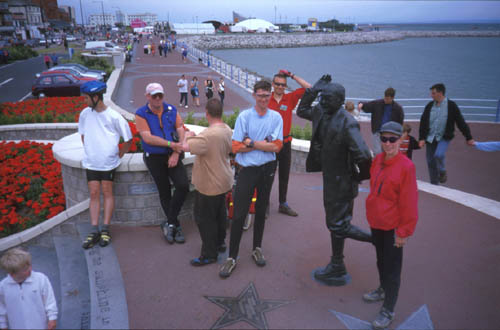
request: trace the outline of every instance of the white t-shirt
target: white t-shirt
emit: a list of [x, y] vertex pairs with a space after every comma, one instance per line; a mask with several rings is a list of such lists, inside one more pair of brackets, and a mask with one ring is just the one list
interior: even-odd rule
[[187, 93], [188, 91], [188, 81], [185, 79], [179, 79], [177, 83], [177, 85], [179, 88], [179, 92], [182, 93]]
[[88, 107], [81, 112], [78, 125], [78, 133], [84, 136], [84, 148], [85, 154], [82, 162], [82, 166], [87, 169], [99, 171], [108, 171], [114, 169], [120, 165], [119, 150], [118, 145], [121, 137], [123, 137], [124, 141], [128, 141], [132, 139], [130, 128], [126, 120], [117, 112], [107, 107], [103, 112], [98, 112]]
[[48, 278], [42, 273], [32, 271], [30, 276], [20, 285], [16, 282], [8, 274], [0, 283], [0, 328], [19, 329], [47, 329], [48, 320], [57, 320], [58, 311], [57, 304], [52, 287]]

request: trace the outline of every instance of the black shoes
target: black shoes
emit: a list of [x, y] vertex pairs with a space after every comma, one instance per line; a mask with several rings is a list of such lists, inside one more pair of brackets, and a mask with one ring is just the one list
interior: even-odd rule
[[383, 288], [381, 287], [378, 288], [370, 292], [363, 295], [363, 300], [366, 302], [376, 302], [381, 301], [385, 299], [385, 293]]
[[100, 234], [100, 238], [99, 245], [102, 247], [104, 247], [110, 244], [111, 240], [111, 236], [109, 230], [102, 230]]
[[193, 266], [202, 266], [214, 263], [218, 260], [215, 258], [207, 258], [203, 256], [200, 256], [200, 257], [192, 259], [189, 263]]
[[87, 236], [82, 245], [83, 249], [87, 249], [91, 248], [100, 241], [101, 237], [101, 234], [98, 232], [93, 232], [95, 233], [91, 233]]
[[318, 280], [322, 281], [326, 281], [335, 280], [347, 274], [347, 271], [345, 265], [342, 260], [336, 260], [332, 258], [330, 263], [323, 268], [319, 269], [314, 272], [314, 277]]
[[280, 204], [279, 207], [279, 213], [281, 213], [285, 214], [289, 216], [297, 217], [298, 215], [299, 214], [292, 209], [286, 204]]
[[440, 173], [439, 178], [439, 182], [442, 183], [446, 183], [447, 181], [447, 173], [448, 172], [444, 171]]

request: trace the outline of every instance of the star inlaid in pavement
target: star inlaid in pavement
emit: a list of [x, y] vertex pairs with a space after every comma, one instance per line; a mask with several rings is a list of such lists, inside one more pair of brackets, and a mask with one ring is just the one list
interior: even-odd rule
[[228, 297], [204, 296], [210, 301], [225, 309], [224, 313], [215, 323], [211, 328], [214, 329], [219, 329], [241, 321], [243, 321], [259, 329], [268, 329], [267, 321], [264, 313], [280, 307], [289, 303], [291, 301], [260, 299], [253, 283], [252, 282], [236, 297]]

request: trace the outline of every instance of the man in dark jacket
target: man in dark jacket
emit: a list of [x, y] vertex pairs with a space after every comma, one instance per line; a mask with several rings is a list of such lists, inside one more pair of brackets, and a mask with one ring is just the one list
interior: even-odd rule
[[475, 142], [472, 137], [469, 127], [465, 121], [456, 103], [445, 97], [445, 84], [439, 83], [434, 85], [430, 88], [433, 101], [429, 102], [426, 106], [420, 120], [419, 135], [419, 145], [421, 149], [426, 144], [426, 155], [431, 184], [445, 183], [447, 180], [447, 175], [445, 165], [445, 154], [450, 142], [454, 136], [455, 123], [463, 134], [469, 146], [473, 146]]
[[373, 153], [376, 155], [382, 152], [380, 141], [380, 127], [387, 122], [392, 121], [397, 122], [403, 125], [404, 117], [404, 111], [400, 104], [394, 101], [395, 94], [396, 90], [390, 87], [385, 90], [383, 99], [374, 100], [367, 103], [358, 102], [358, 110], [362, 110], [367, 113], [371, 113], [371, 127], [373, 135]]
[[[340, 109], [345, 99], [345, 89], [341, 84], [331, 83], [330, 75], [325, 75], [311, 88], [307, 89], [303, 96], [297, 111], [298, 116], [312, 121], [313, 134], [310, 148], [306, 162], [306, 172], [323, 172], [323, 196], [327, 227], [330, 231], [332, 246], [332, 253], [331, 262], [324, 268], [315, 271], [314, 275], [317, 280], [329, 285], [345, 285], [349, 278], [343, 261], [344, 238], [351, 238], [362, 241], [371, 242], [371, 235], [350, 224], [352, 217], [354, 199], [357, 195], [359, 180], [369, 178], [368, 174], [371, 161], [371, 157], [369, 149], [362, 138], [358, 122], [344, 110]], [[320, 103], [312, 108], [312, 103], [321, 91]]]

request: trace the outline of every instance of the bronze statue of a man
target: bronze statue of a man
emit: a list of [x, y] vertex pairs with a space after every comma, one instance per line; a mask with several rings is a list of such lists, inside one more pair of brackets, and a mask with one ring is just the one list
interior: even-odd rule
[[[369, 170], [371, 162], [371, 154], [361, 135], [358, 122], [341, 107], [345, 100], [345, 88], [340, 84], [332, 83], [330, 75], [324, 75], [313, 87], [306, 90], [298, 107], [297, 116], [312, 121], [312, 140], [306, 163], [306, 172], [323, 172], [323, 197], [326, 216], [326, 223], [331, 235], [332, 255], [330, 263], [325, 267], [315, 271], [314, 276], [319, 281], [329, 285], [345, 285], [348, 279], [346, 268], [343, 259], [344, 239], [349, 238], [361, 241], [371, 242], [371, 235], [351, 224], [354, 199], [357, 195], [359, 182], [363, 179], [369, 178]], [[319, 104], [313, 107], [312, 104], [320, 92], [320, 99]]]

